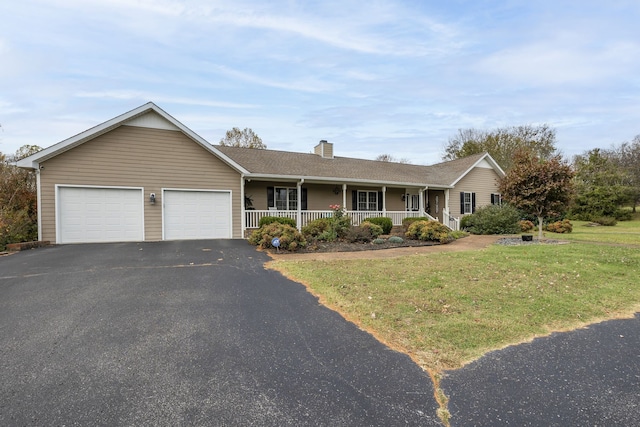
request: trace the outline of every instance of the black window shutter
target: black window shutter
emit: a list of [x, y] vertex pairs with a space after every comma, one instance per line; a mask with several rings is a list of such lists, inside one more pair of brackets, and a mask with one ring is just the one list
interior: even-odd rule
[[267, 187], [267, 204], [268, 208], [276, 207], [275, 206], [274, 187]]
[[307, 210], [307, 188], [302, 188], [301, 191], [301, 210]]
[[356, 190], [353, 190], [352, 193], [352, 210], [357, 211], [358, 209], [358, 194]]
[[461, 215], [465, 213], [464, 204], [464, 192], [461, 192], [460, 195], [460, 213]]
[[383, 201], [382, 199], [383, 195], [382, 191], [379, 191], [378, 194], [378, 198], [377, 203], [378, 207], [378, 211], [382, 211], [383, 209]]
[[495, 195], [493, 192], [491, 195], [491, 205], [498, 204], [495, 201]]
[[475, 211], [476, 205], [476, 193], [472, 193], [472, 213], [476, 212]]

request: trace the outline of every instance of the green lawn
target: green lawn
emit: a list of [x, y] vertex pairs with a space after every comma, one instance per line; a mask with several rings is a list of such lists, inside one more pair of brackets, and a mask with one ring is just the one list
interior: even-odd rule
[[588, 226], [589, 222], [579, 221], [572, 221], [573, 227], [572, 233], [564, 234], [558, 234], [545, 232], [546, 238], [556, 238], [573, 241], [614, 243], [640, 246], [640, 221], [627, 221], [619, 222], [614, 226], [595, 226], [597, 227]]
[[605, 319], [631, 315], [640, 309], [640, 221], [618, 223], [616, 227], [584, 227], [575, 222], [573, 234], [559, 236], [547, 232], [547, 237], [559, 237], [573, 242], [561, 245], [494, 246], [478, 251], [424, 254], [385, 260], [279, 261], [271, 263], [271, 267], [304, 284], [326, 304], [392, 347], [408, 353], [422, 366], [436, 376], [443, 369], [457, 368], [489, 351], [559, 330], [567, 330]]

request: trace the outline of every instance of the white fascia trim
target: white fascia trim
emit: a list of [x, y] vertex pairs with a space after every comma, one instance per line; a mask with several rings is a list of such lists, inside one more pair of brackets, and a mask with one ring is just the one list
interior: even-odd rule
[[156, 113], [169, 122], [178, 128], [186, 135], [205, 149], [219, 158], [233, 168], [242, 173], [248, 172], [238, 164], [218, 150], [205, 140], [162, 109], [152, 102], [149, 102], [143, 105], [69, 138], [40, 151], [17, 162], [18, 167], [26, 168], [37, 169], [40, 162], [47, 160], [87, 141], [103, 134], [120, 126], [133, 119], [152, 111]]
[[457, 183], [479, 164], [484, 160], [488, 161], [496, 172], [502, 177], [504, 177], [505, 173], [490, 155], [489, 153], [484, 153], [486, 154], [479, 159], [469, 168], [463, 173], [453, 182], [449, 188], [454, 188]]
[[376, 180], [333, 177], [297, 176], [291, 176], [272, 174], [247, 174], [244, 178], [251, 179], [258, 179], [280, 181], [298, 181], [303, 180], [309, 183], [312, 182], [321, 182], [334, 183], [338, 182], [356, 184], [370, 184], [376, 186], [419, 187], [423, 187], [427, 186], [431, 188], [453, 188], [453, 186], [418, 183], [411, 183], [387, 181], [383, 182]]

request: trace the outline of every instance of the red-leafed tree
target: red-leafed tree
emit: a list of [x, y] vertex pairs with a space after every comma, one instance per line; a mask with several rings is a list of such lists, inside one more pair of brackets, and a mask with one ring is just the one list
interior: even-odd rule
[[538, 237], [542, 238], [543, 221], [545, 217], [558, 215], [566, 212], [574, 193], [573, 182], [574, 173], [571, 167], [559, 156], [555, 156], [548, 159], [541, 159], [530, 151], [522, 150], [516, 153], [513, 160], [513, 165], [506, 174], [499, 182], [499, 190], [506, 201], [527, 213], [537, 217], [539, 230]]

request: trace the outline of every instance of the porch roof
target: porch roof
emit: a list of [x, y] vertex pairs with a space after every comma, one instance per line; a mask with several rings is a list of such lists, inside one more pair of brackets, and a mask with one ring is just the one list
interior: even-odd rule
[[368, 182], [372, 183], [440, 187], [451, 187], [487, 154], [483, 153], [455, 160], [432, 165], [417, 165], [341, 157], [325, 158], [315, 154], [300, 153], [272, 150], [222, 146], [215, 146], [218, 150], [248, 171], [247, 177], [266, 178], [288, 178], [293, 179], [304, 178], [335, 182], [345, 181]]

